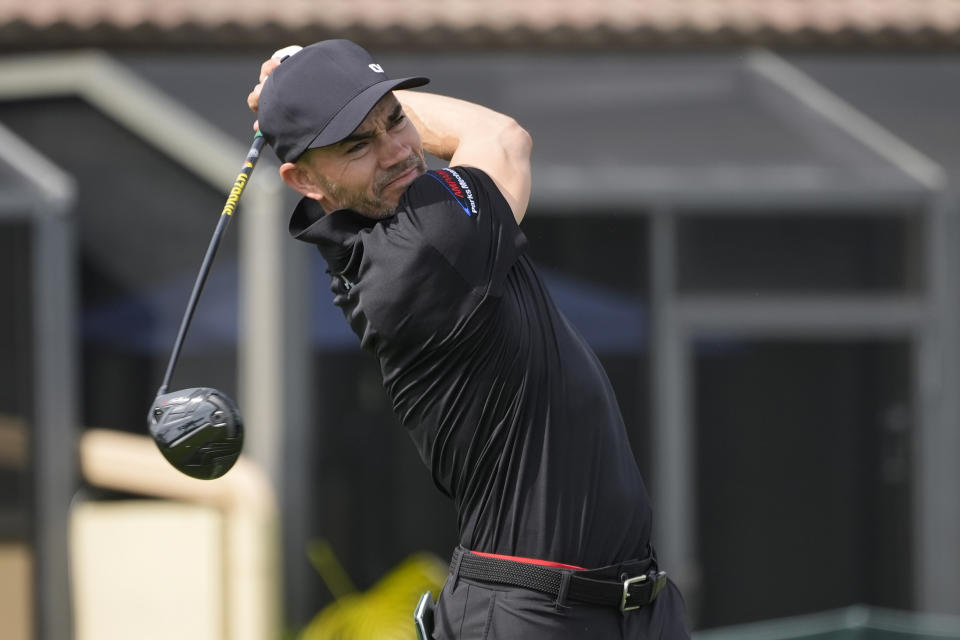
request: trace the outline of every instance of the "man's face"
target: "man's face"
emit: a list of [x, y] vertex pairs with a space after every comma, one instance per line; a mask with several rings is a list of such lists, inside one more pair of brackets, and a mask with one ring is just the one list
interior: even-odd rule
[[329, 146], [307, 151], [297, 162], [308, 174], [323, 195], [322, 203], [326, 210], [349, 208], [370, 217], [383, 218], [392, 215], [407, 186], [427, 170], [419, 133], [403, 112], [399, 103], [392, 93], [388, 93], [375, 106], [360, 125], [344, 140]]

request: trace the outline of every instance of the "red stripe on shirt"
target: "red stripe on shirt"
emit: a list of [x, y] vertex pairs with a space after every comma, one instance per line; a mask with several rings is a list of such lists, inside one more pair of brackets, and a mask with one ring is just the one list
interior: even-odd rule
[[500, 559], [531, 564], [563, 569], [582, 570], [586, 570], [585, 568], [546, 560], [489, 553], [475, 551], [471, 551], [471, 553], [484, 557]]

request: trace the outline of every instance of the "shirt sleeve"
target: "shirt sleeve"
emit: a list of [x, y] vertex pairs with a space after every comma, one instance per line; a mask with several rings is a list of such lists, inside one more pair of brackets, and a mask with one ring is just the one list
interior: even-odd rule
[[411, 224], [431, 247], [446, 260], [469, 286], [484, 294], [499, 295], [508, 272], [526, 248], [526, 239], [515, 220], [509, 205], [493, 181], [480, 169], [462, 166], [429, 171], [412, 184], [401, 203], [402, 215], [409, 216]]
[[522, 257], [526, 242], [507, 203], [492, 180], [480, 170], [466, 166], [427, 172], [412, 183], [401, 200], [396, 214], [358, 232], [360, 248], [351, 251], [346, 272], [351, 284], [345, 298], [348, 320], [361, 337], [361, 344], [375, 352], [381, 348], [409, 350], [443, 339], [488, 300], [502, 297], [512, 269]]

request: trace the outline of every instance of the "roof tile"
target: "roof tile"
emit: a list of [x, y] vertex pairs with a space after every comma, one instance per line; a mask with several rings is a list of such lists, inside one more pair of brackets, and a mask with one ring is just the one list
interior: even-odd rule
[[510, 37], [510, 32], [522, 32], [535, 43], [540, 38], [592, 42], [611, 34], [650, 40], [676, 40], [680, 33], [689, 44], [708, 43], [715, 37], [742, 42], [798, 38], [827, 41], [840, 36], [868, 40], [878, 33], [889, 38], [916, 39], [919, 33], [942, 44], [960, 44], [960, 0], [608, 0], [589, 2], [582, 0], [445, 0], [439, 3], [435, 0], [280, 0], [274, 3], [251, 0], [49, 0], [0, 0], [0, 37], [28, 31], [42, 38], [46, 32], [82, 34], [91, 30], [119, 35], [126, 31], [148, 29], [157, 36], [187, 27], [199, 37], [222, 28], [241, 29], [253, 35], [269, 24], [271, 38], [287, 33], [315, 33], [328, 37], [342, 31], [345, 35], [365, 34], [372, 39], [381, 33], [398, 32], [398, 40], [417, 46], [417, 37], [430, 35], [448, 44], [456, 44], [465, 34], [482, 32], [487, 43]]

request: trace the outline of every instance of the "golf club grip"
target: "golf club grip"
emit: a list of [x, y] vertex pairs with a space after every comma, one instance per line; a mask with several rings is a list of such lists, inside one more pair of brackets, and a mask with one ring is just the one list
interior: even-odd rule
[[166, 393], [187, 332], [222, 237], [235, 210], [249, 178], [259, 158], [264, 142], [262, 134], [257, 131], [242, 168], [231, 189], [204, 257], [180, 326], [162, 383], [157, 393], [158, 396]]

